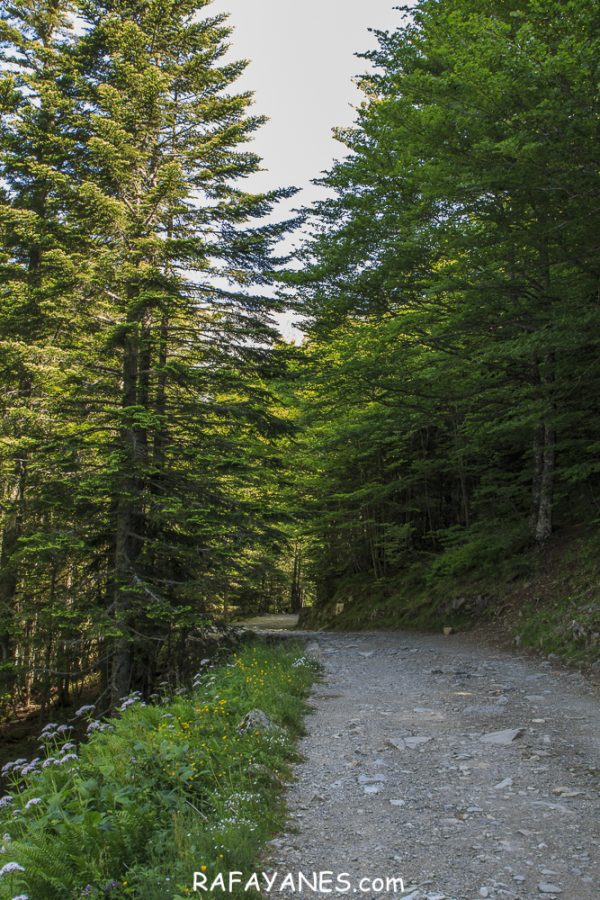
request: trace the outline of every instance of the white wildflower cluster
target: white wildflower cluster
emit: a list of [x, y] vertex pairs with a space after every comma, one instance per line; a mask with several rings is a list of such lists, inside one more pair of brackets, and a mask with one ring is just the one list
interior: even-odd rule
[[147, 705], [142, 701], [142, 695], [140, 691], [135, 691], [126, 697], [122, 698], [121, 706], [119, 707], [120, 711], [124, 711], [133, 705], [137, 703], [143, 706]]
[[36, 797], [29, 799], [25, 805], [25, 810], [28, 810], [32, 808], [41, 804], [42, 802], [42, 798]]
[[242, 816], [233, 815], [224, 817], [217, 823], [208, 830], [215, 834], [219, 834], [231, 828], [239, 829], [243, 828], [249, 831], [255, 831], [258, 824]]
[[7, 794], [0, 798], [0, 809], [5, 809], [11, 805], [12, 805], [14, 801], [12, 796]]
[[78, 756], [74, 753], [68, 753], [58, 760], [60, 766], [73, 761], [78, 761]]
[[241, 791], [232, 793], [229, 797], [227, 797], [224, 804], [227, 809], [232, 810], [239, 810], [240, 807], [244, 805], [250, 805], [259, 801], [259, 795], [248, 791], [244, 792]]
[[95, 704], [86, 704], [79, 708], [75, 713], [75, 718], [80, 718], [87, 715], [92, 713], [95, 709]]
[[5, 833], [2, 837], [2, 841], [0, 844], [0, 854], [6, 854], [8, 851], [10, 843], [12, 839], [10, 833]]
[[7, 875], [19, 873], [22, 873], [26, 870], [16, 862], [7, 862], [0, 870], [0, 879]]
[[43, 742], [49, 742], [58, 738], [64, 738], [67, 734], [73, 730], [73, 726], [64, 724], [48, 723], [42, 730], [40, 737]]
[[103, 732], [103, 731], [112, 730], [113, 726], [106, 722], [102, 722], [99, 720], [92, 720], [88, 725], [86, 731], [88, 735], [96, 731]]
[[292, 664], [292, 668], [298, 668], [310, 665], [309, 660], [304, 656], [303, 656], [296, 659]]
[[16, 760], [6, 763], [3, 767], [1, 771], [2, 775], [4, 776], [12, 772], [16, 769], [20, 769], [20, 767], [24, 765], [28, 762], [25, 758], [20, 758]]
[[21, 767], [20, 772], [22, 776], [29, 776], [33, 774], [37, 774], [39, 770], [39, 766], [41, 762], [41, 758], [36, 756], [32, 761]]

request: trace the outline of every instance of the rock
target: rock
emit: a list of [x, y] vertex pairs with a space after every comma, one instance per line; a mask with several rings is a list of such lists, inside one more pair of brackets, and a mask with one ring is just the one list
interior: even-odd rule
[[359, 655], [364, 658], [370, 658], [374, 655], [374, 651], [359, 651]]
[[416, 749], [421, 746], [433, 740], [433, 737], [423, 736], [412, 736], [404, 739], [406, 746], [410, 749]]
[[238, 725], [238, 731], [242, 734], [253, 731], [270, 731], [277, 730], [279, 726], [274, 723], [264, 711], [257, 709], [253, 709], [246, 714]]
[[553, 788], [552, 793], [559, 796], [566, 798], [572, 798], [583, 795], [584, 791], [572, 790], [567, 787], [563, 787], [559, 787]]
[[541, 807], [556, 811], [562, 812], [571, 815], [575, 815], [574, 811], [565, 805], [564, 804], [548, 802], [549, 801], [533, 801], [531, 806], [537, 807]]
[[502, 790], [510, 787], [514, 784], [512, 778], [508, 777], [502, 781], [494, 786], [494, 790]]
[[489, 889], [487, 887], [483, 886], [479, 889], [479, 896], [483, 898], [488, 898], [490, 895]]
[[521, 728], [509, 729], [489, 733], [480, 737], [480, 741], [486, 743], [497, 745], [510, 745], [515, 740], [520, 737], [525, 733], [525, 729]]
[[449, 626], [448, 626], [443, 628], [443, 633], [445, 636], [449, 636], [455, 633], [454, 628]]
[[545, 882], [538, 883], [538, 892], [545, 894], [558, 894], [562, 893], [562, 889], [554, 884]]
[[390, 801], [389, 801], [391, 805], [397, 807], [401, 807], [405, 805], [405, 801], [401, 799], [390, 799]]
[[381, 784], [386, 781], [386, 776], [382, 774], [377, 774], [372, 776], [363, 774], [358, 776], [358, 780], [359, 784], [364, 785], [368, 785]]
[[383, 787], [383, 784], [377, 783], [379, 784], [364, 785], [363, 790], [365, 794], [376, 794], [380, 792]]
[[401, 751], [406, 750], [406, 745], [404, 739], [399, 737], [397, 738], [390, 738], [388, 741], [389, 744], [395, 748]]

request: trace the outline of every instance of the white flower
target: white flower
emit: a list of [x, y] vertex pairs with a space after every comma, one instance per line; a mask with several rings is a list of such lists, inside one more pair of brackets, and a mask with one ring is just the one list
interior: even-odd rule
[[29, 896], [24, 894], [21, 894], [17, 896], [12, 898], [12, 900], [29, 900]]
[[75, 717], [80, 717], [95, 710], [95, 704], [87, 704], [89, 705], [84, 705], [78, 709], [75, 713]]
[[132, 705], [139, 701], [135, 698], [132, 697], [127, 699], [123, 702], [119, 708], [122, 711], [124, 711]]
[[24, 868], [15, 862], [9, 862], [3, 866], [0, 870], [0, 878], [6, 875], [18, 872], [25, 872]]
[[77, 754], [72, 753], [68, 753], [59, 760], [59, 764], [61, 765], [71, 761], [78, 760], [78, 758]]
[[67, 742], [69, 743], [66, 743], [61, 747], [59, 753], [64, 754], [76, 748], [76, 744], [72, 742]]
[[29, 800], [25, 805], [25, 809], [27, 810], [42, 803], [42, 798], [36, 797], [34, 797]]
[[0, 809], [6, 808], [7, 807], [13, 803], [13, 797], [10, 795], [4, 795], [0, 800]]
[[52, 731], [58, 727], [58, 723], [47, 723], [42, 730], [42, 734], [46, 733], [44, 732]]
[[42, 764], [42, 768], [46, 769], [47, 768], [52, 765], [58, 765], [58, 760], [52, 757], [48, 757]]

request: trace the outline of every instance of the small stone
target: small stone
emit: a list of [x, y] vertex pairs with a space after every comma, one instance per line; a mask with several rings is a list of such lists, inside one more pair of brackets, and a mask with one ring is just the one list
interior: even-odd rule
[[502, 781], [494, 786], [494, 790], [502, 790], [510, 787], [514, 784], [512, 778], [508, 777]]
[[486, 743], [497, 745], [510, 745], [515, 740], [523, 735], [525, 731], [522, 727], [515, 729], [508, 729], [489, 733], [480, 737], [480, 741]]
[[279, 726], [274, 723], [265, 712], [259, 709], [253, 709], [246, 714], [238, 725], [238, 732], [243, 733], [258, 731], [268, 731], [277, 730]]
[[489, 889], [487, 887], [483, 886], [479, 889], [479, 896], [483, 898], [488, 898], [490, 895]]
[[572, 790], [567, 787], [557, 787], [553, 789], [552, 793], [558, 796], [566, 798], [572, 798], [583, 795], [583, 791]]
[[406, 746], [410, 749], [414, 749], [427, 743], [433, 739], [432, 737], [424, 736], [412, 736], [404, 739]]
[[372, 776], [363, 774], [358, 776], [358, 780], [359, 784], [364, 785], [369, 785], [380, 784], [386, 781], [386, 776], [382, 774], [377, 774]]
[[443, 631], [444, 636], [449, 636], [455, 633], [453, 627], [445, 627], [444, 626]]
[[558, 894], [562, 893], [562, 889], [559, 887], [553, 884], [545, 882], [538, 883], [538, 892], [546, 894]]

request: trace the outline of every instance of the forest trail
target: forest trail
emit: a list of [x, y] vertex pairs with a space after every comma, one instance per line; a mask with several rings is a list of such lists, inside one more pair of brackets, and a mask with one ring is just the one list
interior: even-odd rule
[[[600, 763], [600, 718], [597, 692], [579, 674], [553, 668], [550, 664], [479, 646], [468, 638], [391, 633], [336, 634], [319, 632], [309, 637], [308, 651], [323, 662], [326, 677], [316, 688], [294, 783], [289, 787], [289, 831], [272, 842], [268, 864], [274, 871], [350, 873], [354, 892], [363, 897], [402, 896], [417, 900], [478, 900], [482, 898], [568, 898], [572, 900], [596, 900], [600, 895], [600, 803], [597, 789]], [[362, 877], [403, 877], [406, 894], [354, 891]], [[513, 741], [509, 733], [483, 741], [485, 735], [518, 729]], [[308, 890], [294, 896], [316, 896]]]

